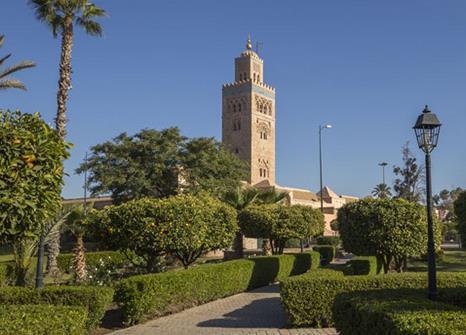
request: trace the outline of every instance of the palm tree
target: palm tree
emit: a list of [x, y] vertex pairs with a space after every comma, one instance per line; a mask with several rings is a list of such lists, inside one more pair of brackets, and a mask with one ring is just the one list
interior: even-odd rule
[[76, 243], [73, 249], [74, 256], [73, 261], [73, 268], [75, 275], [75, 281], [78, 283], [84, 283], [87, 279], [87, 274], [85, 254], [84, 240], [85, 228], [86, 208], [82, 205], [74, 207], [68, 216], [66, 222], [66, 229], [70, 231], [74, 235], [76, 239]]
[[[9, 77], [12, 74], [21, 70], [28, 68], [34, 67], [35, 63], [28, 61], [23, 61], [10, 67], [0, 71], [0, 90], [4, 90], [14, 88], [26, 90], [25, 85], [20, 81], [16, 79]], [[0, 66], [2, 66], [5, 61], [11, 57], [11, 54], [8, 54], [0, 59]], [[4, 41], [4, 35], [0, 35], [0, 49], [3, 45]]]
[[258, 196], [261, 203], [268, 204], [285, 203], [287, 199], [288, 193], [286, 192], [279, 192], [274, 188], [276, 187], [272, 187], [272, 188], [261, 190], [259, 196]]
[[[261, 191], [255, 188], [238, 186], [237, 188], [231, 191], [226, 193], [223, 198], [223, 201], [231, 206], [236, 209], [238, 214], [244, 209], [249, 206], [255, 203], [259, 202], [259, 196]], [[243, 249], [243, 242], [244, 236], [242, 232], [238, 231], [235, 236], [233, 244], [233, 248], [235, 251], [237, 258], [243, 258], [244, 254]]]
[[[61, 52], [59, 70], [59, 75], [57, 99], [57, 112], [55, 120], [56, 129], [60, 137], [64, 140], [66, 136], [66, 112], [67, 108], [68, 92], [71, 88], [71, 72], [72, 74], [71, 60], [74, 32], [74, 25], [83, 28], [86, 33], [92, 36], [101, 36], [103, 31], [101, 25], [94, 18], [106, 17], [106, 12], [87, 0], [29, 0], [29, 4], [33, 9], [38, 20], [44, 23], [51, 28], [54, 38], [61, 34]], [[48, 270], [52, 272], [56, 272], [58, 268], [56, 260], [59, 253], [59, 235], [56, 240], [52, 242], [49, 255]], [[43, 252], [39, 251], [38, 259], [38, 263], [41, 262]], [[38, 249], [43, 250], [43, 238]]]
[[377, 185], [376, 186], [372, 192], [372, 195], [378, 198], [382, 199], [386, 199], [391, 197], [392, 196], [391, 192], [391, 188], [386, 185], [387, 184], [382, 183]]
[[105, 11], [87, 0], [29, 0], [29, 4], [33, 9], [38, 20], [44, 23], [51, 28], [54, 38], [60, 34], [62, 39], [61, 44], [61, 51], [57, 99], [56, 129], [63, 140], [66, 136], [66, 106], [68, 98], [68, 92], [71, 87], [71, 75], [72, 69], [71, 64], [71, 60], [74, 32], [74, 25], [81, 27], [88, 34], [92, 36], [102, 36], [102, 27], [94, 18], [107, 16]]

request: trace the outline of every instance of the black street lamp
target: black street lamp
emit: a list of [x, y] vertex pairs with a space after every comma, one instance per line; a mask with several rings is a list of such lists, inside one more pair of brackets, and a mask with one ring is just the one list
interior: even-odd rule
[[423, 150], [425, 154], [426, 170], [426, 183], [427, 205], [428, 235], [428, 298], [431, 300], [436, 300], [437, 294], [436, 272], [435, 249], [433, 232], [432, 203], [431, 167], [431, 153], [437, 145], [441, 124], [436, 115], [430, 111], [427, 105], [426, 105], [421, 115], [418, 116], [415, 126], [413, 128], [415, 132], [419, 148]]

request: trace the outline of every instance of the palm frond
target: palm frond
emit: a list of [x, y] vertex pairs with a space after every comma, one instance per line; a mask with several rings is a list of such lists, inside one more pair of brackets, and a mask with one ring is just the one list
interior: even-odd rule
[[31, 61], [23, 61], [10, 67], [2, 71], [0, 71], [0, 79], [4, 78], [11, 74], [24, 69], [28, 68], [35, 67], [35, 63]]
[[11, 57], [11, 53], [9, 54], [4, 57], [0, 59], [0, 65], [2, 65], [7, 59]]
[[25, 85], [18, 80], [14, 79], [3, 79], [5, 80], [0, 80], [0, 90], [4, 90], [8, 89], [13, 88], [19, 89], [26, 90], [26, 89]]
[[86, 31], [86, 33], [92, 36], [102, 36], [103, 30], [101, 25], [97, 22], [87, 18], [80, 17], [76, 19], [76, 24], [81, 27]]
[[4, 41], [4, 35], [0, 35], [0, 49], [3, 45]]

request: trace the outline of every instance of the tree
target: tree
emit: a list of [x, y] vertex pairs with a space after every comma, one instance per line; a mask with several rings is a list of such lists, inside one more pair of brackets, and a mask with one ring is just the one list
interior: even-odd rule
[[[71, 88], [71, 75], [72, 71], [71, 60], [75, 25], [82, 28], [88, 35], [95, 36], [102, 36], [102, 26], [94, 19], [106, 16], [105, 11], [87, 0], [28, 0], [29, 4], [33, 10], [38, 20], [46, 24], [51, 30], [54, 37], [61, 35], [61, 49], [57, 98], [57, 111], [55, 119], [55, 127], [61, 140], [65, 140], [67, 131], [66, 128], [67, 119], [66, 115], [67, 109], [68, 93]], [[53, 272], [58, 271], [56, 260], [59, 253], [59, 234], [56, 239], [50, 243], [49, 247], [48, 262], [48, 268]], [[44, 246], [42, 241], [39, 245], [38, 263], [42, 263], [43, 252]], [[38, 273], [38, 277], [43, 275]]]
[[[78, 283], [84, 283], [87, 279], [87, 272], [85, 252], [84, 239], [88, 222], [86, 219], [87, 213], [87, 209], [82, 205], [78, 205], [73, 208], [70, 212], [66, 219], [66, 223], [65, 228], [73, 234], [76, 239], [75, 245], [73, 249], [74, 254], [72, 263], [73, 269], [75, 276], [75, 281]], [[90, 207], [92, 208], [92, 204]]]
[[409, 148], [409, 142], [402, 147], [403, 162], [403, 166], [394, 166], [394, 174], [400, 177], [395, 180], [393, 188], [396, 193], [394, 198], [399, 198], [414, 202], [418, 202], [422, 200], [422, 194], [423, 190], [421, 185], [424, 179], [424, 169], [422, 166], [418, 166], [416, 159]]
[[25, 277], [31, 258], [30, 247], [44, 228], [47, 221], [54, 216], [60, 207], [61, 201], [60, 193], [62, 184], [63, 168], [62, 160], [68, 157], [68, 145], [59, 138], [55, 131], [48, 126], [40, 117], [38, 113], [32, 115], [19, 112], [0, 111], [0, 243], [9, 243], [14, 245], [16, 263], [17, 285], [25, 285]]
[[247, 208], [239, 214], [239, 223], [242, 230], [247, 237], [270, 239], [273, 254], [282, 254], [286, 241], [292, 238], [301, 239], [312, 236], [316, 236], [322, 233], [324, 229], [324, 219], [322, 214], [318, 211], [310, 207], [297, 205], [289, 206], [266, 204], [254, 205]]
[[390, 186], [389, 188], [387, 184], [382, 183], [377, 185], [376, 186], [372, 192], [372, 195], [375, 197], [382, 199], [390, 198], [391, 196]]
[[458, 197], [454, 203], [454, 211], [457, 218], [458, 225], [458, 229], [460, 234], [461, 240], [462, 245], [465, 246], [466, 244], [466, 191], [463, 191]]
[[63, 160], [68, 157], [68, 146], [40, 117], [38, 113], [32, 115], [19, 112], [6, 112], [0, 111], [0, 241], [12, 243], [37, 236], [43, 229], [47, 220], [53, 217], [60, 207], [61, 203], [60, 193], [63, 182]]
[[[0, 71], [0, 90], [4, 90], [14, 88], [26, 90], [25, 85], [20, 81], [14, 78], [8, 77], [12, 74], [25, 69], [30, 68], [35, 66], [35, 63], [28, 61], [23, 61], [10, 67]], [[0, 66], [2, 66], [5, 62], [7, 60], [11, 57], [11, 54], [8, 54], [0, 59]], [[4, 35], [0, 35], [0, 48], [4, 45]]]
[[[343, 247], [346, 251], [361, 256], [376, 256], [384, 268], [386, 274], [394, 261], [396, 271], [405, 271], [407, 256], [419, 256], [427, 252], [427, 229], [425, 208], [419, 204], [401, 199], [363, 199], [358, 201], [344, 205], [338, 212], [337, 220]], [[440, 246], [440, 229], [435, 229], [437, 246]]]
[[29, 0], [29, 4], [34, 11], [37, 19], [47, 25], [52, 31], [54, 38], [61, 34], [61, 50], [57, 99], [57, 112], [55, 121], [57, 130], [59, 135], [63, 140], [66, 136], [66, 112], [67, 108], [68, 92], [71, 88], [71, 75], [72, 71], [71, 60], [75, 25], [82, 28], [88, 35], [95, 36], [102, 36], [102, 26], [94, 19], [106, 16], [105, 11], [87, 0]]
[[205, 191], [216, 195], [237, 186], [245, 175], [244, 163], [212, 139], [199, 138], [190, 140], [182, 136], [178, 128], [170, 128], [160, 131], [149, 129], [145, 129], [130, 137], [125, 132], [112, 140], [93, 147], [91, 157], [77, 169], [78, 174], [87, 169], [89, 173], [90, 190], [94, 195], [110, 193], [115, 204], [119, 204], [129, 200], [147, 197], [164, 198], [184, 192], [195, 193]]
[[450, 190], [445, 189], [440, 191], [439, 194], [433, 196], [433, 200], [436, 206], [436, 208], [442, 211], [440, 219], [446, 222], [452, 222], [456, 220], [454, 209], [454, 203], [458, 198], [464, 190], [460, 187]]
[[196, 261], [199, 256], [208, 251], [226, 248], [230, 245], [238, 228], [236, 221], [236, 213], [234, 209], [218, 200], [206, 195], [195, 196], [191, 195], [179, 195], [172, 197], [160, 200], [159, 204], [160, 208], [159, 212], [160, 216], [157, 220], [164, 228], [164, 240], [165, 250], [179, 259], [185, 268]]
[[159, 272], [160, 268], [160, 258], [165, 252], [164, 227], [158, 220], [160, 207], [157, 199], [151, 198], [143, 198], [129, 201], [119, 205], [113, 205], [106, 207], [99, 211], [95, 210], [89, 212], [87, 219], [88, 225], [94, 236], [100, 240], [107, 247], [112, 250], [119, 250], [128, 255], [129, 250], [143, 261], [138, 263], [132, 258], [128, 256], [135, 266], [143, 268], [147, 273]]
[[[228, 204], [232, 207], [237, 210], [237, 216], [243, 210], [249, 206], [256, 203], [260, 202], [260, 196], [261, 192], [258, 188], [237, 186], [236, 188], [225, 193], [223, 197], [223, 201]], [[236, 254], [236, 258], [243, 258], [244, 256], [243, 243], [244, 235], [242, 231], [238, 230], [235, 236], [233, 243], [233, 248]]]

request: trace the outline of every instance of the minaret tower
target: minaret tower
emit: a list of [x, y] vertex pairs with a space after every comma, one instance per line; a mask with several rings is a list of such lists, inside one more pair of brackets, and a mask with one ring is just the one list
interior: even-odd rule
[[222, 110], [222, 140], [225, 146], [248, 164], [249, 177], [247, 181], [253, 185], [260, 183], [260, 185], [275, 185], [275, 89], [264, 83], [263, 66], [263, 61], [253, 49], [250, 37], [248, 37], [246, 48], [235, 60], [235, 79], [234, 83], [223, 85], [222, 96], [223, 105]]

